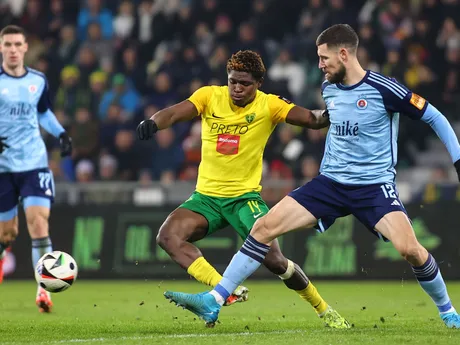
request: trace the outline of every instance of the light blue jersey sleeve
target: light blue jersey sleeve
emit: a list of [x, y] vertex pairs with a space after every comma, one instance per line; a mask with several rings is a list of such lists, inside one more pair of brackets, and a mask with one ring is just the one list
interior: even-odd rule
[[38, 116], [39, 118], [39, 123], [46, 131], [52, 135], [57, 138], [65, 131], [61, 124], [58, 121], [51, 109], [50, 93], [49, 88], [47, 80], [41, 96], [37, 105]]
[[371, 72], [367, 81], [369, 83], [378, 89], [382, 95], [386, 109], [390, 112], [397, 113], [411, 117], [413, 119], [421, 120], [429, 124], [446, 147], [454, 163], [460, 159], [460, 146], [456, 135], [451, 125], [443, 114], [426, 100], [422, 97], [408, 89], [393, 78], [389, 78], [373, 72]]

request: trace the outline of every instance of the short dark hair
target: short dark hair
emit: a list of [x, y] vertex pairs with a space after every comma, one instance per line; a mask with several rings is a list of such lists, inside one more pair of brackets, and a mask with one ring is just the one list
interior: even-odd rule
[[265, 76], [266, 69], [262, 60], [261, 56], [257, 53], [251, 50], [247, 50], [241, 51], [241, 50], [231, 56], [227, 63], [227, 73], [233, 70], [235, 71], [244, 72], [250, 73], [256, 80], [260, 81]]
[[9, 25], [5, 27], [0, 31], [0, 39], [2, 39], [4, 35], [11, 34], [22, 34], [27, 41], [26, 31], [25, 33], [25, 31], [22, 27], [14, 25]]
[[316, 45], [319, 46], [327, 43], [328, 47], [332, 47], [336, 48], [340, 46], [344, 46], [350, 49], [351, 51], [356, 52], [359, 43], [359, 39], [357, 34], [351, 26], [347, 24], [337, 24], [328, 28], [321, 33], [318, 37], [316, 41]]

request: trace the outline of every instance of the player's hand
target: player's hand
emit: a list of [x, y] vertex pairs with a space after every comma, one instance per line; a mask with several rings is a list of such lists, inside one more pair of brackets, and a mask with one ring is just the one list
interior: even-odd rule
[[5, 143], [5, 142], [7, 138], [2, 136], [0, 136], [0, 154], [3, 153], [4, 150], [10, 147], [9, 145]]
[[460, 159], [458, 160], [454, 163], [454, 165], [456, 169], [459, 181], [460, 181]]
[[140, 122], [140, 123], [137, 128], [137, 133], [139, 140], [148, 140], [152, 138], [154, 134], [158, 131], [158, 127], [154, 121], [150, 119]]
[[61, 153], [61, 157], [63, 157], [71, 155], [72, 151], [72, 141], [68, 134], [65, 132], [63, 132], [59, 137], [59, 141]]

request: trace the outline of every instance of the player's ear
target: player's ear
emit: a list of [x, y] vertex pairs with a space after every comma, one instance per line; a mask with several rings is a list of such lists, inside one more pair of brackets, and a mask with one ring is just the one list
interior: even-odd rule
[[264, 79], [263, 77], [261, 78], [257, 81], [257, 88], [260, 88], [262, 86]]
[[28, 45], [27, 40], [24, 45], [25, 48], [25, 52], [29, 51], [28, 50]]
[[339, 48], [338, 54], [341, 61], [344, 62], [348, 61], [348, 57], [349, 53], [347, 49], [343, 47]]

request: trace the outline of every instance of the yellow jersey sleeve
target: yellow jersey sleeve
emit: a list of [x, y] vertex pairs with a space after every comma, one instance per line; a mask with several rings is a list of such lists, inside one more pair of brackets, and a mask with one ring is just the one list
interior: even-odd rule
[[269, 109], [273, 123], [285, 122], [287, 115], [291, 109], [296, 105], [288, 100], [280, 96], [269, 94], [268, 97], [268, 103]]
[[204, 112], [210, 101], [213, 91], [211, 86], [204, 86], [195, 91], [188, 99], [188, 100], [194, 104], [198, 111], [198, 114], [202, 114]]

